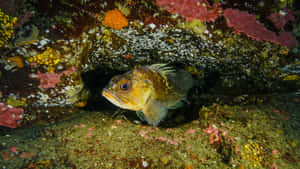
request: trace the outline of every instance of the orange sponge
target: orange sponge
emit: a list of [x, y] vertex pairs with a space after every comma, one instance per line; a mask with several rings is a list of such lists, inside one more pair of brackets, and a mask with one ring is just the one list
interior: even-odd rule
[[110, 27], [114, 29], [118, 29], [118, 30], [122, 28], [127, 26], [128, 25], [128, 21], [127, 20], [121, 12], [117, 9], [114, 9], [109, 11], [105, 13], [104, 21], [101, 23], [104, 25]]
[[24, 66], [23, 59], [19, 56], [15, 56], [13, 57], [9, 57], [8, 60], [12, 61], [10, 62], [15, 62], [18, 68], [23, 68]]

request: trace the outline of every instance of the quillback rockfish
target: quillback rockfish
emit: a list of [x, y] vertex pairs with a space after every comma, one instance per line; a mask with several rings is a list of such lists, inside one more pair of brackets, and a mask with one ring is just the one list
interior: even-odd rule
[[137, 111], [137, 115], [143, 120], [146, 120], [150, 125], [157, 126], [166, 116], [168, 112], [168, 109], [172, 109], [180, 107], [182, 105], [182, 101], [185, 100], [189, 89], [193, 87], [194, 81], [192, 77], [189, 73], [182, 69], [177, 70], [164, 64], [155, 64], [153, 65], [140, 67], [121, 75], [116, 76], [111, 79], [107, 87], [102, 90], [102, 95], [112, 103], [122, 108]]

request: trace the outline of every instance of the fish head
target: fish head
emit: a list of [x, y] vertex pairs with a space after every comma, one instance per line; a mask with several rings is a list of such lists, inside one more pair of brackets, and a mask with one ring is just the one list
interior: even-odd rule
[[151, 81], [145, 78], [146, 77], [142, 70], [136, 69], [134, 70], [126, 73], [122, 75], [118, 75], [113, 77], [110, 81], [107, 87], [105, 87], [102, 91], [102, 95], [112, 103], [119, 107], [126, 109], [133, 110], [138, 111], [136, 110], [141, 110], [147, 101], [151, 94], [152, 88]]

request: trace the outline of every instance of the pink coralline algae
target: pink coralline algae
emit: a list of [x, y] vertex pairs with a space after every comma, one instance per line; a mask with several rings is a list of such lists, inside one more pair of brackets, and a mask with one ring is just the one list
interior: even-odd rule
[[11, 146], [10, 151], [15, 153], [18, 152], [16, 147], [12, 147]]
[[34, 153], [27, 152], [22, 154], [18, 157], [22, 158], [26, 158], [31, 157], [37, 155]]
[[24, 110], [21, 108], [17, 108], [8, 106], [5, 104], [0, 102], [0, 126], [10, 127], [11, 128], [15, 128], [20, 126], [20, 124], [19, 120], [22, 120], [23, 118], [22, 114], [23, 116]]
[[196, 130], [191, 128], [189, 129], [185, 132], [185, 135], [195, 135], [193, 134], [197, 131]]
[[269, 168], [272, 169], [278, 169], [278, 167], [276, 163], [272, 163], [274, 164]]
[[212, 6], [205, 0], [156, 0], [156, 3], [158, 6], [162, 6], [166, 8], [170, 13], [174, 14], [178, 14], [184, 17], [189, 21], [191, 21], [194, 19], [198, 19], [205, 22], [214, 21], [222, 14], [222, 8], [220, 7], [221, 3], [216, 3]]
[[227, 25], [230, 27], [234, 28], [236, 33], [240, 33], [242, 32], [246, 34], [249, 37], [258, 41], [263, 41], [263, 40], [272, 42], [280, 45], [289, 47], [293, 47], [298, 45], [298, 41], [294, 38], [291, 32], [286, 32], [282, 30], [280, 31], [278, 36], [273, 32], [266, 29], [263, 24], [259, 23], [256, 19], [256, 16], [248, 13], [248, 12], [228, 8], [223, 11], [223, 13], [227, 20]]
[[278, 153], [278, 151], [279, 150], [276, 149], [272, 150], [272, 154], [275, 155], [279, 154]]
[[209, 135], [210, 135], [209, 141], [210, 139], [210, 144], [218, 143], [220, 142], [222, 137], [226, 137], [227, 136], [227, 132], [222, 130], [220, 130], [217, 128], [213, 126], [209, 126], [208, 128], [204, 129], [204, 133], [205, 133]]
[[40, 79], [40, 83], [39, 87], [42, 88], [55, 88], [57, 83], [60, 83], [61, 81], [60, 79], [61, 75], [56, 73], [52, 73], [46, 72], [47, 73], [42, 73], [38, 71], [37, 76], [38, 79]]
[[144, 139], [149, 140], [157, 140], [161, 141], [166, 142], [172, 145], [176, 145], [177, 147], [178, 143], [178, 142], [174, 140], [172, 140], [166, 137], [161, 137], [155, 136], [151, 137], [153, 136], [148, 136], [149, 133], [153, 133], [156, 131], [152, 129], [147, 129], [149, 130], [141, 130], [139, 133], [139, 135], [143, 137]]
[[155, 140], [158, 140], [166, 142], [172, 145], [178, 145], [178, 142], [174, 140], [169, 139], [165, 137], [154, 137]]
[[39, 87], [42, 88], [46, 88], [44, 89], [51, 88], [55, 88], [57, 84], [61, 82], [61, 76], [64, 75], [68, 76], [70, 72], [75, 72], [76, 70], [73, 66], [71, 69], [63, 71], [64, 72], [58, 73], [53, 73], [45, 72], [47, 73], [42, 73], [38, 71], [36, 77], [34, 78], [40, 79], [40, 83]]

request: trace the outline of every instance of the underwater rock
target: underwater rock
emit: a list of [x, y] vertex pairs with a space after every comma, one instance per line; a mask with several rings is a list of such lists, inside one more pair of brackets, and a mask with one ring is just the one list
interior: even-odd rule
[[[94, 43], [92, 49], [89, 54], [87, 65], [83, 70], [84, 72], [94, 70], [98, 67], [107, 67], [114, 70], [124, 71], [132, 68], [136, 65], [148, 65], [158, 63], [179, 63], [188, 66], [193, 66], [200, 70], [204, 70], [205, 77], [212, 72], [218, 72], [221, 78], [220, 81], [221, 90], [225, 91], [231, 88], [237, 88], [236, 93], [259, 91], [270, 91], [278, 89], [277, 82], [282, 80], [284, 75], [281, 70], [285, 65], [280, 64], [283, 62], [289, 62], [291, 66], [297, 63], [292, 61], [287, 61], [289, 52], [280, 52], [288, 49], [282, 47], [278, 51], [278, 46], [266, 42], [262, 43], [243, 38], [237, 35], [233, 35], [227, 32], [219, 32], [215, 33], [208, 30], [199, 35], [177, 28], [166, 26], [152, 30], [148, 25], [143, 31], [137, 30], [131, 27], [120, 30], [105, 29], [105, 28], [100, 29], [97, 37], [99, 40]], [[132, 57], [126, 58], [127, 54]]]
[[39, 29], [34, 25], [27, 25], [23, 27], [16, 33], [16, 39], [15, 37], [14, 42], [15, 46], [20, 46], [28, 44], [31, 44], [38, 41], [39, 35]]
[[[226, 25], [226, 20], [221, 16], [220, 5], [213, 6], [204, 0], [196, 0], [190, 3], [203, 2], [197, 10], [205, 8], [208, 15], [211, 11], [215, 15], [204, 17], [204, 23], [198, 20], [190, 22], [185, 21], [190, 13], [186, 9], [189, 5], [185, 6], [182, 16], [172, 15], [155, 3], [146, 1], [140, 2], [126, 1], [121, 3], [109, 1], [99, 5], [93, 1], [85, 1], [84, 5], [77, 2], [66, 1], [62, 2], [54, 1], [50, 3], [50, 7], [44, 6], [33, 12], [31, 23], [19, 29], [14, 40], [15, 46], [5, 53], [6, 57], [15, 60], [13, 57], [17, 56], [23, 59], [23, 69], [13, 69], [17, 64], [8, 63], [7, 59], [0, 60], [4, 70], [11, 71], [21, 70], [27, 77], [38, 72], [40, 79], [31, 79], [36, 83], [24, 84], [32, 87], [25, 93], [20, 93], [22, 97], [27, 98], [30, 105], [38, 107], [73, 106], [84, 107], [87, 102], [86, 99], [88, 94], [95, 95], [96, 101], [101, 95], [100, 91], [106, 84], [111, 76], [140, 66], [164, 63], [174, 67], [183, 68], [192, 73], [198, 83], [199, 92], [193, 92], [191, 97], [196, 98], [202, 95], [203, 91], [228, 95], [234, 95], [233, 98], [239, 98], [245, 94], [252, 93], [279, 91], [284, 85], [278, 85], [283, 81], [289, 79], [295, 79], [292, 72], [285, 69], [294, 69], [300, 63], [297, 59], [298, 48], [291, 49], [267, 42], [258, 42], [244, 36], [235, 35]], [[109, 19], [110, 26], [106, 24], [105, 19], [106, 12], [116, 8], [126, 16], [120, 26], [119, 20]], [[59, 76], [62, 71], [74, 66], [77, 72], [69, 76]], [[94, 76], [81, 80], [85, 73], [94, 72]], [[87, 21], [94, 19], [92, 23], [83, 22], [84, 18], [91, 16]], [[59, 5], [58, 9], [53, 12], [53, 5]], [[123, 13], [124, 7], [131, 12]], [[4, 99], [8, 98], [8, 94], [5, 90]], [[50, 16], [44, 16], [45, 9]], [[11, 86], [7, 83], [2, 86]], [[86, 86], [91, 85], [92, 90]], [[177, 5], [175, 10], [180, 10]], [[292, 87], [289, 91], [295, 90]]]

